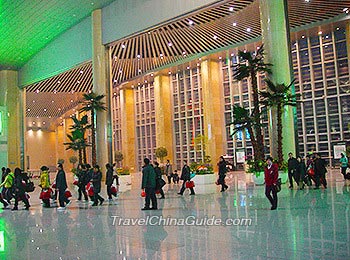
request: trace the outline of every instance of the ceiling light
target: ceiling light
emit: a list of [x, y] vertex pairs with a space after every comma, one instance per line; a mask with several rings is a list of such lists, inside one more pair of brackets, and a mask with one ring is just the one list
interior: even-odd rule
[[171, 71], [169, 71], [168, 73], [170, 76], [171, 72]]
[[304, 39], [305, 37], [305, 35], [302, 35], [301, 38]]
[[336, 30], [340, 30], [339, 26], [338, 28], [337, 26]]
[[37, 123], [34, 121], [31, 123], [34, 125]]
[[251, 32], [251, 28], [247, 28], [246, 30], [247, 32]]
[[117, 80], [115, 78], [114, 83], [117, 83]]
[[329, 37], [329, 35], [326, 35], [325, 38], [328, 39]]
[[31, 102], [35, 103], [35, 100], [34, 100]]
[[139, 59], [141, 57], [138, 53], [137, 58]]
[[78, 80], [77, 83], [78, 84], [81, 82]]
[[84, 71], [82, 70], [80, 71], [81, 75]]
[[47, 123], [45, 121], [41, 123], [44, 125]]
[[235, 56], [234, 55], [234, 53], [231, 53], [231, 57]]
[[39, 93], [41, 91], [38, 89], [37, 88], [36, 93]]
[[237, 23], [235, 22], [234, 21], [233, 26], [237, 26]]
[[38, 119], [39, 117], [40, 116], [35, 117]]
[[197, 66], [200, 66], [199, 62], [198, 64], [197, 62]]
[[214, 40], [217, 40], [218, 38], [217, 34], [216, 36], [215, 34], [213, 37]]
[[123, 49], [127, 47], [125, 46], [127, 45], [123, 44], [121, 46]]
[[170, 47], [173, 45], [170, 41], [168, 44], [169, 48]]
[[188, 21], [189, 25], [193, 25], [195, 23], [191, 20]]
[[29, 113], [30, 109], [30, 108], [28, 108], [27, 110]]
[[229, 11], [232, 11], [230, 12], [234, 11], [234, 8], [233, 7], [229, 7]]
[[140, 69], [137, 71], [140, 73], [143, 71]]
[[122, 73], [122, 70], [120, 68], [119, 73]]
[[59, 80], [56, 82], [59, 84], [62, 82]]
[[343, 12], [348, 13], [349, 13], [349, 8], [345, 8], [344, 7]]
[[309, 0], [305, 0], [305, 2], [309, 3], [311, 1]]
[[43, 109], [45, 113], [47, 110], [46, 108]]
[[75, 101], [72, 100], [69, 102], [73, 103]]
[[164, 55], [161, 53], [160, 56], [161, 57]]
[[154, 75], [153, 73], [150, 74], [152, 78]]
[[223, 57], [219, 56], [219, 60], [223, 59], [221, 58]]
[[147, 83], [147, 80], [145, 80], [145, 83]]
[[54, 103], [54, 100], [53, 100], [50, 102]]
[[190, 69], [189, 65], [188, 67], [187, 65], [187, 69]]
[[318, 35], [322, 35], [322, 31], [320, 31], [319, 30]]
[[48, 117], [51, 118], [51, 116]]

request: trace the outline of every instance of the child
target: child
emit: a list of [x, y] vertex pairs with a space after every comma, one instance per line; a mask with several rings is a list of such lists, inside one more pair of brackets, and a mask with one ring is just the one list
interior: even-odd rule
[[179, 177], [176, 169], [173, 174], [173, 182], [177, 184], [179, 183]]

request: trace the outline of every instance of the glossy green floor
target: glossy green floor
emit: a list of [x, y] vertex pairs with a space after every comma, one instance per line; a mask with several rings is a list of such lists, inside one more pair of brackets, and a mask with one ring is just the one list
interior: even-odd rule
[[[133, 185], [131, 190], [121, 193], [117, 203], [113, 203], [93, 208], [88, 204], [74, 201], [68, 209], [60, 213], [55, 209], [42, 209], [37, 194], [33, 192], [31, 201], [32, 207], [29, 212], [24, 211], [12, 212], [6, 209], [0, 213], [0, 240], [4, 245], [4, 252], [0, 252], [0, 259], [212, 259], [350, 259], [350, 187], [344, 187], [344, 182], [337, 169], [328, 174], [329, 184], [328, 190], [288, 190], [285, 184], [279, 196], [279, 206], [277, 211], [269, 210], [270, 206], [264, 195], [264, 186], [255, 186], [244, 173], [231, 173], [227, 179], [230, 189], [223, 194], [216, 190], [213, 194], [209, 191], [189, 197], [187, 190], [184, 196], [178, 196], [179, 184], [166, 185], [166, 200], [158, 200], [160, 211], [140, 211], [144, 201], [140, 197], [139, 176], [133, 177]], [[209, 222], [204, 225], [184, 226], [166, 225], [155, 222], [144, 225], [135, 225], [117, 220], [123, 218], [148, 218], [165, 218], [184, 219], [189, 216], [193, 220], [199, 221], [208, 218], [236, 221], [237, 226], [227, 225], [211, 226]], [[252, 222], [250, 226], [244, 220], [248, 219]], [[106, 196], [104, 189], [102, 195]]]

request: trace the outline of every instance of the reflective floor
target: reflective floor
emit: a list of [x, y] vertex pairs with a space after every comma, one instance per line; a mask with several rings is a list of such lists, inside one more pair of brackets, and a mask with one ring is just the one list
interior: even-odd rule
[[[121, 193], [117, 201], [92, 208], [90, 204], [74, 202], [64, 211], [58, 212], [56, 208], [47, 209], [42, 207], [38, 198], [38, 191], [31, 193], [31, 208], [29, 212], [22, 210], [15, 212], [4, 210], [0, 212], [0, 259], [201, 259], [350, 259], [350, 187], [344, 187], [344, 182], [337, 169], [328, 174], [329, 184], [328, 190], [288, 190], [285, 184], [279, 195], [279, 209], [271, 212], [269, 201], [264, 197], [264, 186], [254, 186], [249, 176], [242, 173], [231, 173], [227, 179], [230, 189], [222, 194], [219, 190], [205, 192], [190, 197], [187, 190], [183, 196], [176, 195], [180, 186], [175, 184], [166, 185], [166, 199], [158, 200], [160, 211], [141, 211], [144, 201], [140, 196], [139, 177], [134, 177], [131, 190]], [[171, 219], [171, 223], [161, 222], [162, 219]], [[190, 225], [182, 225], [184, 219]], [[106, 198], [104, 189], [101, 194]], [[212, 225], [215, 220], [217, 225]]]

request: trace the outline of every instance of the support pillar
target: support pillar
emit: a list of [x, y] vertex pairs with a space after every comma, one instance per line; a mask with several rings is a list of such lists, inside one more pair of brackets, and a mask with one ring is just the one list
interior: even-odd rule
[[[93, 53], [92, 57], [93, 75], [93, 90], [96, 94], [101, 95], [105, 95], [104, 101], [107, 107], [108, 112], [111, 109], [109, 99], [110, 101], [110, 92], [108, 87], [107, 70], [106, 66], [108, 59], [107, 57], [108, 53], [105, 48], [102, 42], [102, 9], [98, 9], [92, 12], [92, 37]], [[107, 163], [111, 157], [110, 152], [111, 154], [111, 129], [110, 118], [108, 118], [109, 113], [105, 111], [97, 111], [96, 114], [96, 144], [97, 164], [99, 164], [101, 168]]]
[[206, 155], [210, 155], [213, 165], [217, 162], [219, 157], [225, 153], [224, 149], [226, 141], [225, 127], [224, 118], [223, 96], [222, 92], [223, 88], [222, 75], [221, 67], [219, 62], [210, 60], [204, 60], [201, 65], [201, 78], [202, 92], [203, 104], [204, 126], [204, 134], [208, 141], [206, 148]]
[[174, 159], [173, 152], [173, 125], [171, 97], [170, 81], [170, 77], [167, 75], [157, 75], [154, 79], [155, 112], [156, 122], [156, 147], [165, 147], [168, 152], [166, 159], [169, 159], [172, 163]]
[[18, 71], [4, 70], [0, 72], [0, 106], [2, 107], [1, 112], [1, 121], [2, 129], [0, 134], [1, 142], [0, 154], [1, 166], [6, 166], [11, 168], [12, 170], [17, 167], [24, 168], [24, 150], [23, 111], [22, 91], [18, 87]]
[[132, 89], [123, 88], [125, 89], [120, 90], [120, 94], [121, 120], [121, 125], [122, 153], [124, 158], [123, 161], [123, 165], [129, 167], [131, 173], [135, 172], [138, 168], [136, 162], [136, 148], [135, 150], [136, 145], [135, 122], [135, 107], [134, 94]]
[[[259, 0], [260, 12], [260, 19], [262, 32], [262, 36], [265, 52], [265, 62], [274, 64], [271, 68], [273, 74], [268, 76], [278, 85], [283, 83], [287, 85], [292, 81], [293, 75], [290, 46], [290, 34], [288, 21], [287, 4], [287, 0]], [[296, 108], [289, 106], [284, 108], [284, 112], [282, 117], [283, 131], [283, 151], [284, 159], [286, 159], [289, 152], [291, 152], [295, 155], [297, 150], [296, 139]], [[270, 145], [271, 155], [277, 158], [277, 148], [272, 144], [277, 144], [277, 129], [274, 120], [276, 120], [274, 110], [270, 111], [269, 119]], [[292, 89], [292, 93], [296, 93], [293, 85]]]

